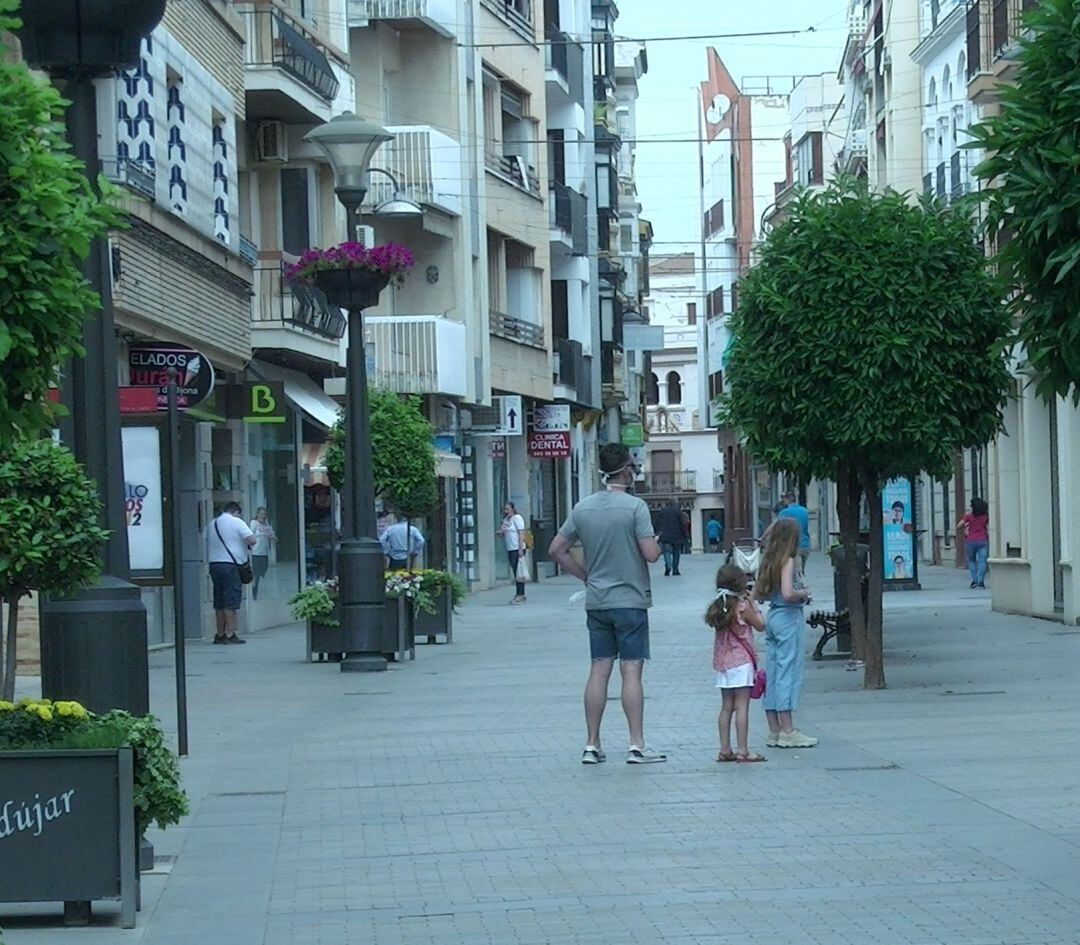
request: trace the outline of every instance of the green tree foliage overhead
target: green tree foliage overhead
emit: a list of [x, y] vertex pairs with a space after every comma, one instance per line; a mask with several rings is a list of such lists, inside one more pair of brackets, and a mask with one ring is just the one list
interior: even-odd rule
[[[848, 561], [854, 560], [858, 525], [858, 499], [865, 492], [873, 515], [880, 517], [879, 487], [885, 479], [926, 471], [947, 478], [957, 449], [986, 443], [999, 429], [1010, 378], [1005, 359], [1011, 324], [998, 286], [977, 243], [969, 220], [960, 211], [911, 204], [901, 193], [870, 193], [864, 184], [846, 178], [819, 195], [801, 194], [765, 241], [756, 264], [740, 284], [740, 306], [728, 324], [734, 337], [727, 356], [726, 420], [742, 436], [751, 454], [777, 471], [836, 480]], [[868, 647], [880, 646], [880, 541], [872, 541]], [[867, 653], [867, 686], [884, 685], [883, 669], [871, 663], [879, 651]]]
[[1019, 326], [1019, 337], [1035, 376], [1037, 393], [1048, 399], [1058, 393], [1080, 403], [1080, 189], [1076, 182], [1080, 175], [1080, 0], [1044, 0], [1024, 17], [1032, 36], [1022, 40], [1016, 84], [1001, 87], [1001, 112], [969, 129], [975, 140], [971, 146], [987, 149], [988, 157], [974, 171], [987, 185], [980, 195], [986, 200], [989, 235], [998, 247], [997, 262], [1012, 284], [1012, 308]]
[[[419, 397], [401, 397], [392, 392], [372, 389], [369, 393], [369, 405], [373, 461], [373, 476], [376, 495], [382, 497], [407, 518], [423, 517], [433, 511], [440, 501], [431, 426], [421, 413]], [[345, 484], [345, 431], [343, 420], [339, 420], [332, 432], [325, 459], [331, 485], [340, 492]]]
[[[117, 211], [99, 200], [67, 146], [62, 121], [64, 103], [57, 91], [21, 64], [0, 57], [0, 246], [4, 247], [0, 259], [0, 451], [20, 436], [47, 428], [52, 416], [45, 397], [50, 386], [56, 382], [60, 365], [68, 356], [80, 354], [84, 320], [99, 308], [100, 300], [83, 278], [79, 262], [87, 257], [93, 240], [119, 221]], [[0, 0], [0, 43], [16, 26], [16, 0]]]
[[66, 593], [97, 580], [100, 568], [100, 551], [110, 532], [98, 526], [101, 507], [95, 483], [87, 478], [69, 450], [46, 439], [22, 442], [0, 453], [0, 597], [9, 607], [7, 654], [4, 678], [5, 698], [10, 698], [14, 687], [15, 655], [15, 632], [19, 601], [30, 592]]

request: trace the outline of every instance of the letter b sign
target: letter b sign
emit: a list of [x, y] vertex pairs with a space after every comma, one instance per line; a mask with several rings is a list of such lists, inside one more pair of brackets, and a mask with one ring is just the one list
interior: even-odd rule
[[245, 415], [244, 420], [249, 423], [286, 423], [284, 391], [283, 385], [278, 382], [250, 382], [245, 385], [246, 391]]

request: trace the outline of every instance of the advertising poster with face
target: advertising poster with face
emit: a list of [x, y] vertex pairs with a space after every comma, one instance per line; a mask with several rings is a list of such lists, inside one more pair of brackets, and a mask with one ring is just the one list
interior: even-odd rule
[[882, 490], [884, 569], [883, 578], [888, 581], [911, 581], [914, 577], [915, 539], [913, 518], [911, 482], [905, 478], [898, 478], [889, 481]]

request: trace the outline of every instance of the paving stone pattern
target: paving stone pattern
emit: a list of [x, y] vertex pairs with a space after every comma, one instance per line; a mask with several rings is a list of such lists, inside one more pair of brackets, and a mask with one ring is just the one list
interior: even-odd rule
[[[92, 930], [63, 931], [53, 906], [9, 906], [7, 945], [227, 943], [231, 945], [541, 945], [545, 943], [912, 945], [1075, 945], [1080, 939], [1080, 720], [1075, 693], [1080, 660], [1080, 629], [990, 612], [987, 593], [968, 591], [964, 573], [926, 568], [925, 591], [887, 595], [888, 691], [868, 694], [840, 662], [809, 663], [800, 727], [822, 739], [817, 749], [763, 749], [763, 714], [754, 707], [751, 740], [770, 760], [760, 765], [715, 764], [718, 694], [711, 686], [711, 635], [701, 622], [717, 557], [690, 556], [677, 579], [654, 570], [653, 659], [646, 673], [646, 731], [651, 745], [670, 754], [667, 765], [627, 766], [616, 672], [605, 724], [606, 765], [582, 766], [582, 689], [588, 663], [583, 611], [566, 600], [577, 585], [567, 578], [530, 586], [528, 605], [509, 608], [506, 589], [472, 596], [459, 617], [452, 646], [418, 646], [417, 660], [376, 675], [342, 675], [336, 665], [303, 663], [303, 633], [298, 626], [256, 635], [245, 648], [190, 647], [191, 756], [183, 765], [194, 813], [183, 824], [152, 839], [171, 867], [145, 877], [138, 929], [124, 932], [108, 904], [96, 906]], [[171, 654], [152, 656], [154, 709], [173, 727]], [[810, 577], [826, 607], [832, 576], [820, 554], [811, 559]]]

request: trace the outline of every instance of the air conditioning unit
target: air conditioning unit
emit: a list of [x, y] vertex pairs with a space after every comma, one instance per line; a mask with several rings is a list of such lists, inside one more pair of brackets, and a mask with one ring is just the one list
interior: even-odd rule
[[356, 239], [363, 247], [372, 248], [375, 244], [375, 232], [373, 226], [364, 225], [356, 226]]
[[257, 161], [264, 162], [276, 162], [285, 163], [288, 159], [288, 151], [285, 125], [279, 121], [261, 122], [256, 128], [255, 148]]

